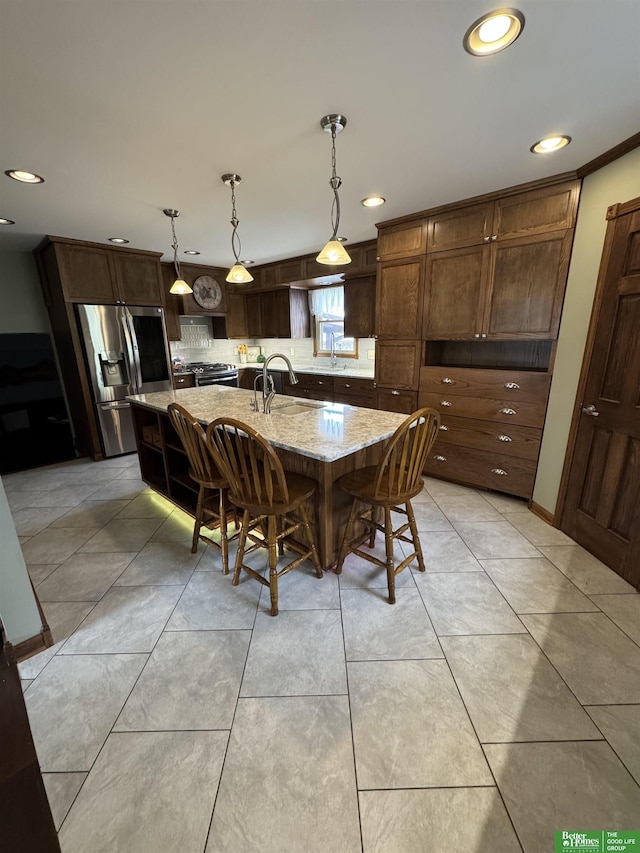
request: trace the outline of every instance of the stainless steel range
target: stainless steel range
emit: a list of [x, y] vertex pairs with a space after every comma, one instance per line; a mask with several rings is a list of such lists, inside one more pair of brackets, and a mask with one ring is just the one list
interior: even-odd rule
[[187, 365], [186, 369], [194, 373], [196, 386], [223, 385], [233, 387], [238, 387], [238, 370], [234, 365], [222, 363], [215, 363], [195, 362]]

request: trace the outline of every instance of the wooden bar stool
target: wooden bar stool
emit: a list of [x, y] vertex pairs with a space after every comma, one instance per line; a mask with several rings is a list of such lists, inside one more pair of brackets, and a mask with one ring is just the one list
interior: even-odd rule
[[[423, 556], [411, 501], [423, 488], [422, 474], [428, 453], [434, 442], [439, 428], [439, 415], [434, 409], [422, 408], [411, 415], [398, 428], [387, 444], [382, 458], [377, 466], [369, 466], [346, 474], [337, 481], [340, 487], [354, 497], [335, 572], [340, 575], [345, 557], [351, 552], [386, 569], [390, 604], [395, 604], [395, 577], [416, 557], [420, 571], [425, 572]], [[360, 519], [369, 529], [369, 548], [374, 547], [376, 530], [384, 531], [386, 557], [385, 561], [363, 551], [352, 540], [354, 525]], [[394, 563], [393, 548], [395, 539], [411, 543], [414, 551], [396, 567]], [[391, 512], [403, 514], [408, 520], [397, 529], [393, 529]], [[384, 516], [384, 524], [378, 524], [377, 515], [381, 508]], [[366, 504], [369, 508], [359, 514], [359, 504]], [[408, 529], [411, 536], [405, 535]]]
[[[207, 427], [207, 440], [217, 464], [229, 483], [229, 500], [243, 511], [243, 515], [232, 585], [238, 585], [242, 569], [270, 589], [271, 615], [278, 615], [278, 579], [284, 574], [299, 566], [304, 560], [311, 558], [318, 578], [322, 578], [323, 574], [304, 504], [314, 493], [316, 485], [314, 481], [302, 475], [284, 472], [281, 462], [270, 444], [250, 426], [231, 418], [218, 418]], [[244, 562], [245, 555], [261, 547], [268, 549], [268, 580]], [[299, 556], [277, 571], [278, 554], [284, 553], [284, 545]], [[306, 548], [290, 537], [298, 530], [302, 530], [308, 544]], [[246, 548], [247, 538], [253, 544]], [[299, 518], [292, 516], [295, 510]]]
[[[229, 485], [218, 469], [208, 446], [204, 428], [185, 408], [172, 402], [167, 409], [170, 420], [186, 452], [189, 463], [189, 476], [199, 487], [191, 552], [196, 553], [199, 539], [211, 546], [219, 547], [221, 551], [223, 574], [229, 574], [228, 555], [227, 516], [228, 510], [226, 495]], [[212, 523], [218, 523], [220, 528], [220, 544], [199, 533], [202, 526], [211, 526]]]

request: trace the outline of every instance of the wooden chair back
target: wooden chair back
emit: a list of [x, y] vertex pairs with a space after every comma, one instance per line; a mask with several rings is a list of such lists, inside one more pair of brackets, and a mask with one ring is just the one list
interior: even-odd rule
[[197, 481], [210, 482], [221, 480], [222, 476], [216, 465], [207, 445], [205, 430], [199, 422], [183, 407], [175, 403], [171, 403], [167, 409], [170, 420], [181, 442], [189, 460], [190, 472]]
[[223, 417], [215, 420], [207, 428], [207, 441], [218, 466], [229, 483], [232, 497], [238, 497], [243, 505], [268, 508], [276, 504], [289, 504], [289, 493], [285, 475], [281, 462], [270, 444], [252, 427], [238, 420]]
[[387, 444], [384, 454], [379, 463], [374, 484], [374, 497], [382, 500], [396, 499], [401, 502], [421, 489], [421, 478], [428, 454], [437, 436], [440, 420], [438, 412], [429, 408], [422, 408], [409, 416], [398, 428]]

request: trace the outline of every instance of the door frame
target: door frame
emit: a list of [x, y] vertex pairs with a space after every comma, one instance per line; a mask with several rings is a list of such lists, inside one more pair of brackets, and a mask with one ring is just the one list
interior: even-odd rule
[[573, 462], [579, 425], [581, 418], [581, 409], [592, 358], [597, 326], [599, 321], [617, 218], [640, 209], [640, 196], [626, 202], [613, 204], [607, 210], [606, 215], [607, 225], [594, 298], [578, 384], [569, 434], [554, 516], [554, 524], [561, 529], [569, 483], [570, 475]]

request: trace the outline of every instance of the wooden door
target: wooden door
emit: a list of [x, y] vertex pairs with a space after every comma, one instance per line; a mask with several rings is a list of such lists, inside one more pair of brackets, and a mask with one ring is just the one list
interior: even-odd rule
[[120, 299], [130, 305], [155, 306], [160, 306], [164, 304], [162, 289], [162, 276], [159, 258], [125, 252], [120, 253], [114, 252], [113, 257], [116, 276], [117, 287]]
[[499, 199], [495, 203], [495, 213], [491, 239], [506, 239], [571, 228], [575, 222], [580, 183], [578, 180], [572, 180], [561, 184], [529, 191]]
[[238, 338], [249, 337], [248, 333], [247, 318], [247, 308], [245, 295], [228, 291], [227, 298], [226, 332], [228, 338]]
[[424, 254], [426, 250], [426, 232], [427, 220], [423, 218], [379, 229], [378, 233], [377, 246], [378, 257], [383, 261], [388, 260], [405, 258], [411, 256]]
[[633, 202], [611, 208], [608, 228], [583, 373], [584, 378], [576, 437], [561, 525], [563, 530], [636, 587], [640, 585], [640, 197]]
[[376, 340], [375, 376], [377, 386], [385, 388], [417, 391], [419, 382], [422, 350], [422, 343], [418, 341], [396, 340]]
[[489, 276], [490, 286], [483, 330], [483, 336], [494, 339], [534, 338], [547, 340], [557, 337], [569, 263], [573, 234], [573, 229], [494, 243], [491, 247], [491, 271]]
[[101, 249], [88, 246], [65, 244], [55, 244], [55, 250], [59, 268], [59, 272], [65, 301], [108, 304], [113, 303], [119, 298], [114, 291], [114, 274], [112, 264], [112, 252], [106, 249]]
[[262, 301], [265, 294], [259, 293], [246, 294], [247, 333], [247, 337], [254, 339], [268, 336], [264, 333], [265, 325], [263, 321], [262, 305]]
[[479, 338], [481, 334], [490, 263], [490, 246], [481, 245], [427, 255], [423, 327], [423, 339], [460, 339]]
[[376, 332], [379, 337], [398, 339], [421, 339], [421, 327], [423, 292], [424, 260], [421, 258], [416, 260], [383, 262], [379, 266], [376, 287]]

